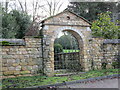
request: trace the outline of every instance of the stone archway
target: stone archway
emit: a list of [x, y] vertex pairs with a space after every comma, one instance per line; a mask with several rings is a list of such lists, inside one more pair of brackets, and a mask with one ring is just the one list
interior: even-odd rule
[[[70, 43], [69, 50], [67, 45], [67, 47], [65, 47], [62, 43], [61, 46], [64, 47], [62, 52], [60, 52], [60, 53], [58, 52], [54, 53], [55, 57], [54, 58], [54, 69], [56, 70], [53, 70], [57, 73], [58, 71], [59, 73], [66, 72], [78, 72], [83, 71], [84, 63], [83, 65], [84, 51], [83, 43], [84, 45], [83, 41], [83, 37], [81, 37], [81, 35], [83, 36], [81, 32], [79, 36], [79, 33], [77, 31], [79, 30], [74, 29], [72, 30], [66, 27], [66, 29], [64, 28], [66, 30], [62, 30], [61, 28], [61, 31], [58, 27], [58, 30], [54, 30], [57, 31], [66, 32], [67, 33], [69, 37], [68, 39], [67, 35], [66, 37], [65, 33], [64, 33], [63, 37], [67, 39], [68, 43], [69, 41], [71, 42], [70, 40], [70, 39], [69, 38], [74, 42], [72, 43]], [[59, 33], [60, 32], [56, 32], [55, 35], [58, 35]], [[56, 37], [55, 36], [54, 41], [59, 38]], [[67, 52], [63, 52], [65, 50], [67, 49], [68, 51]], [[67, 44], [69, 44], [65, 42], [67, 41], [64, 42], [63, 40], [62, 42]], [[55, 45], [55, 42], [51, 42], [54, 43], [51, 45]], [[77, 50], [75, 49], [76, 47], [77, 49]], [[73, 46], [75, 45], [75, 47]], [[75, 39], [72, 39], [73, 38]], [[74, 45], [73, 44], [74, 43]]]
[[[80, 48], [82, 48], [82, 53], [81, 53], [83, 57], [82, 58], [81, 63], [82, 61], [82, 65], [84, 69], [84, 71], [88, 71], [90, 69], [89, 62], [90, 61], [89, 54], [89, 39], [91, 39], [91, 36], [90, 23], [86, 20], [81, 17], [79, 17], [75, 14], [74, 13], [67, 10], [68, 11], [63, 11], [63, 12], [53, 17], [47, 19], [42, 22], [42, 23], [44, 27], [42, 28], [44, 37], [43, 38], [43, 55], [44, 69], [44, 73], [49, 76], [53, 76], [54, 74], [54, 50], [53, 45], [54, 47], [54, 41], [59, 33], [60, 32], [64, 31], [68, 31], [74, 35], [77, 39], [79, 43]], [[70, 17], [71, 20], [67, 20], [66, 18], [67, 16], [71, 16]], [[62, 19], [63, 18], [65, 19]]]

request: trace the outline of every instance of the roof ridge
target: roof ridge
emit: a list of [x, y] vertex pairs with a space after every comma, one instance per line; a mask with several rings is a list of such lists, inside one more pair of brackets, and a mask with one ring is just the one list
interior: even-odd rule
[[91, 22], [90, 22], [86, 19], [84, 17], [80, 16], [74, 12], [69, 10], [70, 9], [65, 8], [67, 9], [65, 9], [61, 12], [55, 15], [49, 17], [41, 21], [41, 23], [42, 23], [47, 20], [56, 16], [64, 12], [68, 11], [73, 14], [77, 16], [85, 21], [91, 25]]

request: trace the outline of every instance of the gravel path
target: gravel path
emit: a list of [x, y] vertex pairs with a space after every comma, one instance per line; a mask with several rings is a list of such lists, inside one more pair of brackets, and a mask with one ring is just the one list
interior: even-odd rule
[[[69, 88], [67, 87], [74, 88], [118, 88], [119, 85], [120, 87], [120, 83], [118, 83], [118, 78], [114, 78], [116, 79], [107, 79], [93, 82], [89, 82], [85, 84], [86, 83], [79, 83], [68, 85], [63, 86], [59, 86], [59, 88]], [[120, 81], [120, 80], [119, 79], [119, 81]]]

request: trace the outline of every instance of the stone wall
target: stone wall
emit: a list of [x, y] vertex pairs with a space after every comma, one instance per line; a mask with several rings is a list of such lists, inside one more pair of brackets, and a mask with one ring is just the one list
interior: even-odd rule
[[[113, 68], [112, 63], [114, 62], [118, 62], [118, 60], [120, 56], [119, 49], [120, 45], [119, 38], [117, 41], [114, 39], [110, 39], [96, 38], [92, 38], [91, 40], [90, 38], [88, 45], [89, 43], [88, 47], [89, 46], [87, 49], [89, 55], [86, 56], [90, 59], [88, 60], [87, 61], [89, 69], [89, 70], [93, 70], [102, 69], [102, 63], [105, 63], [103, 62], [107, 63], [106, 67], [107, 69], [112, 68]], [[62, 54], [57, 55], [61, 58], [64, 56], [67, 56], [67, 58], [64, 58], [67, 60], [69, 58], [73, 60], [76, 60], [79, 59], [74, 57], [78, 55], [75, 54], [73, 59], [72, 54], [73, 56], [72, 52], [69, 57], [69, 54], [62, 53]], [[84, 60], [84, 58], [82, 58], [82, 62]], [[81, 65], [83, 63], [81, 62], [80, 62]], [[61, 60], [60, 58], [59, 60]]]
[[53, 76], [54, 74], [54, 42], [57, 37], [58, 37], [59, 33], [66, 31], [70, 32], [77, 40], [79, 44], [79, 47], [81, 51], [80, 56], [80, 62], [82, 66], [84, 71], [88, 71], [92, 69], [101, 69], [102, 63], [102, 62], [107, 61], [108, 63], [107, 68], [108, 68], [112, 67], [110, 66], [113, 61], [118, 59], [119, 55], [118, 54], [118, 48], [120, 44], [120, 40], [116, 44], [116, 41], [112, 40], [107, 40], [107, 41], [101, 38], [92, 38], [91, 29], [90, 30], [91, 23], [89, 22], [85, 19], [68, 10], [66, 10], [54, 16], [41, 21], [41, 31], [43, 36], [42, 39], [42, 45], [41, 43], [41, 39], [39, 38], [27, 38], [27, 37], [23, 40], [16, 40], [16, 43], [25, 41], [25, 44], [19, 44], [10, 46], [2, 46], [2, 50], [1, 48], [2, 54], [2, 59], [0, 63], [2, 63], [2, 70], [3, 76], [12, 76], [30, 75], [34, 75], [38, 73], [44, 72], [47, 76]]
[[4, 77], [2, 78], [10, 76], [12, 77], [17, 76], [30, 75], [34, 75], [41, 72], [42, 70], [42, 60], [41, 39], [39, 38], [26, 38], [24, 39], [25, 45], [16, 45], [8, 46], [10, 45], [6, 46], [2, 46], [2, 72]]
[[[116, 40], [115, 39], [111, 40], [113, 39], [108, 39], [96, 38], [92, 38], [92, 42], [91, 40], [92, 43], [90, 44], [91, 48], [91, 54], [92, 58], [91, 63], [91, 69], [102, 69], [102, 63], [105, 63], [103, 62], [107, 63], [106, 68], [114, 68], [112, 66], [112, 62], [117, 61], [119, 56], [120, 56], [118, 50], [119, 52], [118, 48], [119, 50], [120, 42], [116, 42]], [[113, 42], [110, 42], [111, 41]]]
[[[119, 42], [117, 43], [113, 42], [109, 43], [105, 43], [104, 41], [103, 48], [103, 60], [105, 60], [107, 63], [107, 68], [113, 68], [112, 65], [113, 62], [119, 62], [120, 54], [119, 50], [120, 52], [120, 43]], [[102, 61], [102, 62], [103, 62], [104, 61]]]
[[91, 62], [90, 63], [91, 67], [89, 68], [94, 69], [101, 69], [101, 61], [103, 58], [103, 43], [104, 39], [100, 38], [93, 38], [88, 42], [90, 42], [89, 46], [90, 44], [90, 57], [91, 55], [90, 59], [91, 57]]
[[[49, 65], [50, 65], [52, 65], [53, 69], [54, 63], [52, 64], [47, 63], [45, 60], [50, 60], [44, 57], [50, 57], [51, 55], [46, 52], [42, 52], [41, 39], [39, 38], [29, 38], [25, 37], [27, 38], [20, 40], [14, 40], [16, 41], [23, 42], [19, 45], [20, 44], [9, 46], [11, 45], [4, 46], [0, 46], [2, 47], [1, 52], [2, 50], [2, 70], [3, 78], [9, 77], [22, 76], [31, 75], [35, 75], [43, 73], [43, 72], [47, 74], [47, 73], [45, 70], [47, 69], [51, 72], [50, 68], [51, 69]], [[106, 39], [98, 38], [91, 38], [93, 39], [89, 39], [88, 47], [89, 46], [87, 51], [89, 52], [87, 57], [90, 59], [87, 62], [89, 69], [89, 70], [96, 69], [102, 69], [102, 63], [104, 62], [108, 63], [107, 64], [106, 68], [113, 68], [112, 66], [112, 62], [117, 61], [119, 61], [118, 60], [120, 56], [119, 50], [120, 42], [114, 42], [115, 40]], [[66, 59], [75, 60], [79, 61], [78, 60], [79, 53], [73, 56], [70, 53], [69, 55], [67, 54], [65, 58], [66, 61], [69, 61]], [[49, 48], [47, 49], [48, 46], [54, 48], [52, 47], [47, 44], [42, 45], [47, 48], [45, 49], [49, 51]], [[80, 58], [80, 64], [84, 64], [81, 61], [85, 60], [83, 59], [85, 58], [81, 58], [82, 56]], [[59, 58], [61, 58], [65, 55], [63, 54], [57, 56], [62, 56]], [[44, 66], [44, 69], [42, 65], [48, 65], [47, 67]], [[52, 52], [54, 55], [53, 51], [52, 49]], [[54, 71], [52, 71], [52, 73], [54, 73]], [[52, 57], [53, 59], [55, 58], [53, 57]], [[67, 65], [69, 64], [67, 63], [66, 63]], [[43, 62], [44, 59], [44, 64]], [[8, 41], [10, 41], [9, 39]]]

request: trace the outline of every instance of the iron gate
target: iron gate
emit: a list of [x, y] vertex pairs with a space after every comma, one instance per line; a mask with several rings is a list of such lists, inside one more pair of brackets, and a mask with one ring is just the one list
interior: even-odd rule
[[[82, 70], [81, 63], [80, 65], [80, 60], [81, 56], [80, 55], [80, 51], [79, 44], [77, 40], [72, 34], [67, 31], [64, 31], [64, 34], [60, 37], [55, 40], [54, 53], [54, 69], [58, 71], [73, 72], [77, 72]], [[58, 47], [55, 47], [56, 46]]]

